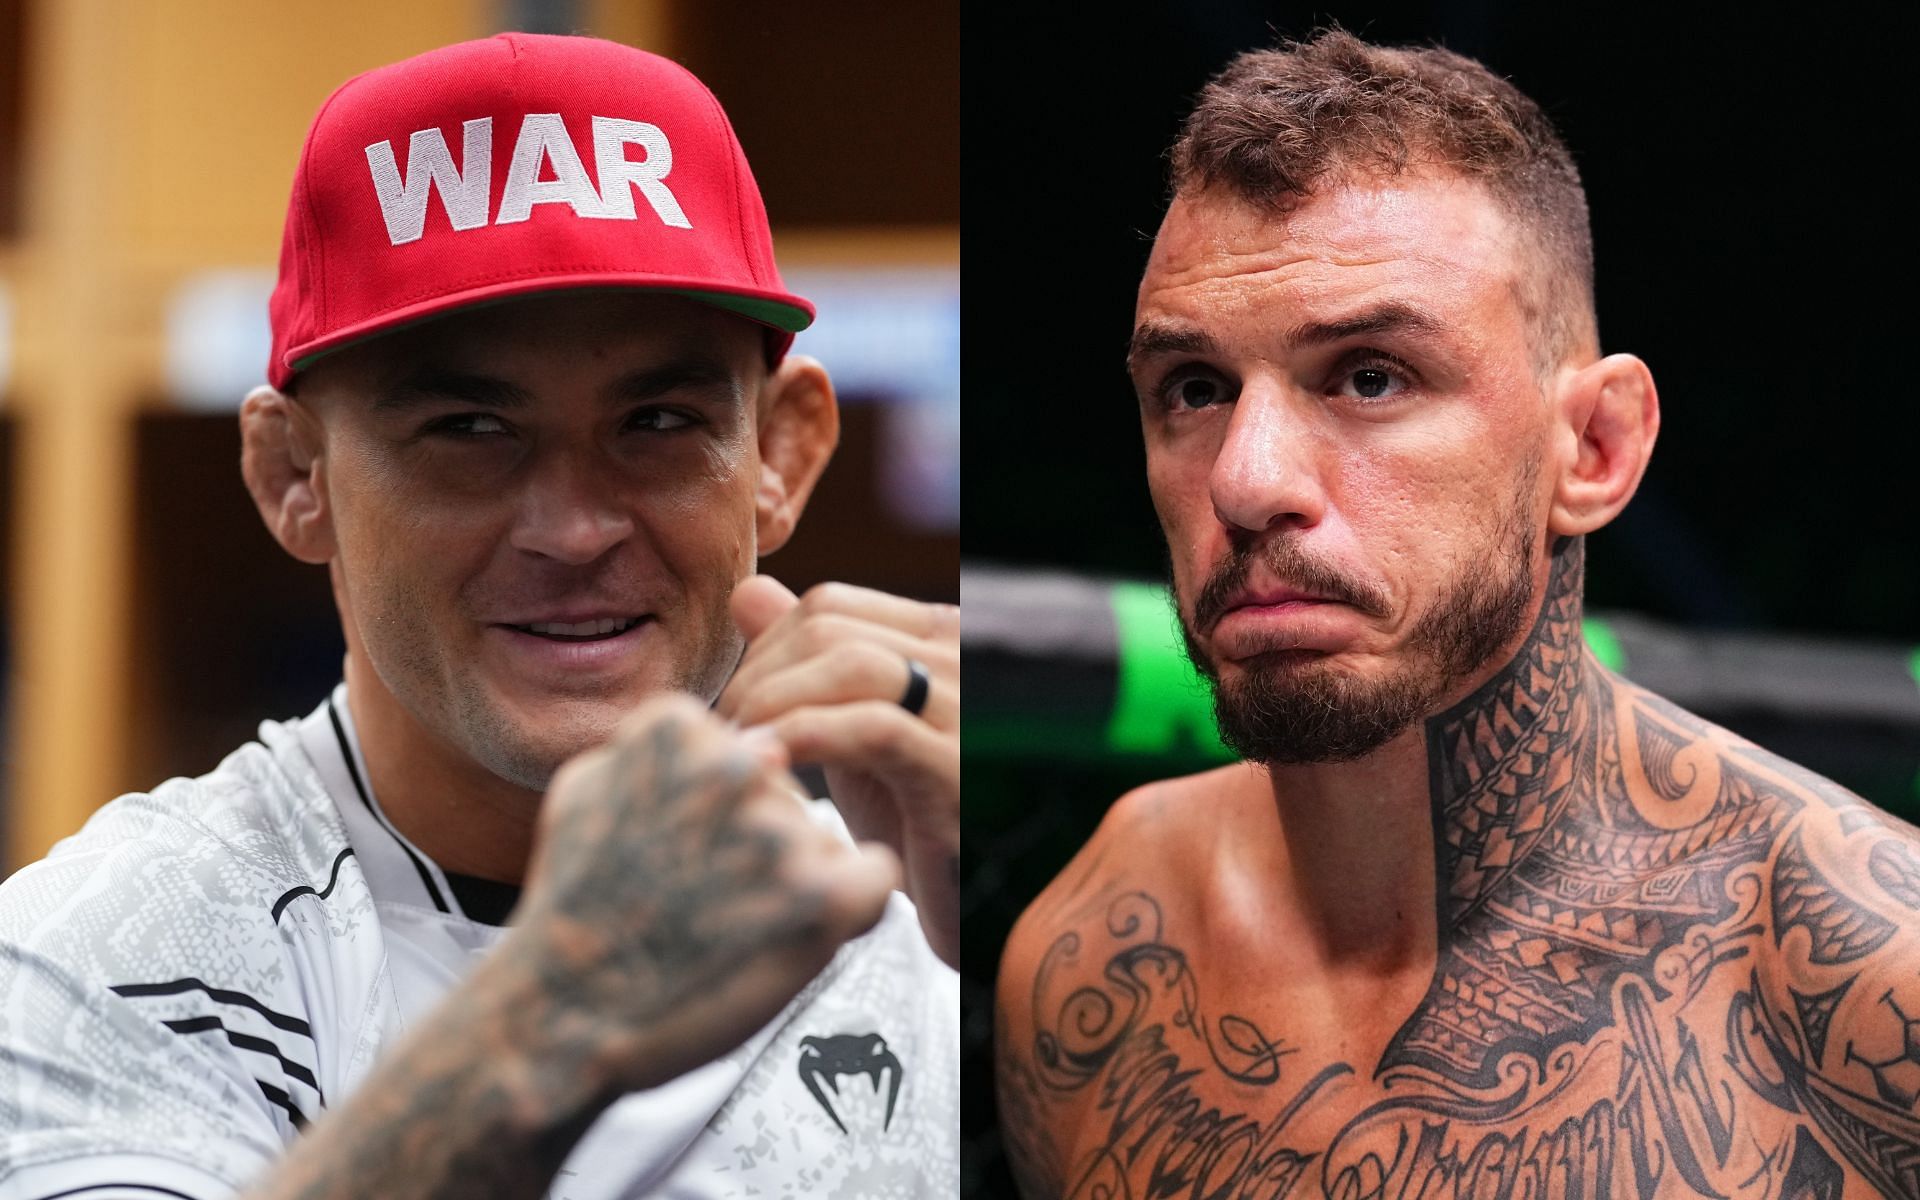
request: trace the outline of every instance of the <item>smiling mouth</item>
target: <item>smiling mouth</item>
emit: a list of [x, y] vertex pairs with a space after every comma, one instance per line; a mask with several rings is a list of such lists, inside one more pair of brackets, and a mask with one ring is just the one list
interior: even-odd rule
[[526, 624], [508, 624], [508, 628], [552, 641], [563, 642], [589, 642], [606, 640], [617, 637], [640, 624], [644, 617], [612, 618], [575, 623], [550, 622]]

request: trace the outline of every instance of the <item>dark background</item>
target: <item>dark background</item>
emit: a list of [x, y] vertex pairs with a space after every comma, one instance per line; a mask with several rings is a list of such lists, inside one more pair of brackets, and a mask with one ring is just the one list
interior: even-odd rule
[[[1915, 206], [1906, 175], [1913, 142], [1912, 30], [1830, 7], [1764, 19], [1727, 7], [1719, 17], [1629, 5], [1540, 5], [1487, 0], [1388, 9], [1219, 3], [1023, 10], [1018, 22], [968, 28], [965, 51], [966, 564], [1022, 565], [1114, 576], [1159, 577], [1163, 554], [1146, 490], [1136, 407], [1122, 364], [1136, 285], [1165, 200], [1164, 152], [1197, 89], [1237, 51], [1308, 33], [1331, 18], [1374, 42], [1438, 42], [1485, 62], [1543, 105], [1572, 149], [1591, 199], [1602, 350], [1634, 352], [1649, 362], [1662, 397], [1664, 430], [1639, 496], [1614, 525], [1589, 539], [1588, 606], [1644, 613], [1688, 628], [1775, 630], [1912, 644], [1920, 638], [1920, 562], [1914, 552], [1912, 333]], [[1103, 767], [969, 755], [967, 762], [965, 1195], [1013, 1196], [993, 1131], [987, 1057], [992, 970], [1008, 924], [1123, 789], [1183, 764], [1137, 762]]]

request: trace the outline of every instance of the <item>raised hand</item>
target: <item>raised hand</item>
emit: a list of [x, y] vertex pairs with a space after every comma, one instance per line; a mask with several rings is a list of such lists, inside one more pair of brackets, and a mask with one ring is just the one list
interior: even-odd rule
[[609, 745], [572, 761], [556, 777], [542, 812], [542, 832], [511, 949], [541, 964], [552, 1014], [580, 1024], [580, 1037], [608, 1039], [597, 1058], [614, 1066], [618, 1085], [630, 1089], [664, 1082], [733, 1048], [767, 1022], [824, 967], [840, 944], [876, 923], [899, 868], [884, 848], [850, 848], [808, 817], [778, 741], [767, 735], [741, 734], [683, 695], [658, 698], [636, 710]]
[[609, 744], [569, 763], [556, 777], [542, 809], [540, 839], [511, 933], [345, 1104], [318, 1121], [282, 1163], [248, 1193], [250, 1200], [345, 1200], [357, 1197], [536, 1197], [544, 1193], [569, 1150], [607, 1107], [628, 1092], [661, 1084], [728, 1052], [766, 1024], [823, 968], [840, 945], [878, 921], [900, 869], [884, 846], [851, 847], [806, 813], [779, 742], [768, 734], [742, 734], [686, 696], [666, 696], [635, 709]]
[[[770, 728], [795, 761], [824, 766], [834, 800], [857, 838], [882, 841], [897, 850], [905, 869], [905, 881], [932, 947], [947, 963], [957, 965], [959, 940], [960, 764], [959, 609], [953, 605], [923, 603], [844, 584], [821, 584], [799, 597], [771, 578], [757, 575], [742, 582], [733, 595], [733, 613], [750, 645], [741, 666], [717, 702], [716, 710], [747, 728]], [[925, 700], [916, 714], [903, 706], [912, 685], [912, 662], [925, 673]]]

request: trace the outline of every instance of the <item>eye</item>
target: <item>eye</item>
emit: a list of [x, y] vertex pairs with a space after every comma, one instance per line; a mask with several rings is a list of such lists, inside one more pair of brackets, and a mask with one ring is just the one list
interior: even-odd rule
[[1366, 403], [1384, 402], [1398, 396], [1412, 386], [1411, 370], [1391, 356], [1371, 353], [1345, 363], [1334, 377], [1330, 390], [1334, 395]]
[[649, 432], [668, 432], [691, 426], [695, 419], [685, 413], [665, 408], [650, 407], [638, 410], [628, 418], [627, 428]]
[[1159, 397], [1162, 407], [1169, 411], [1196, 411], [1233, 399], [1232, 389], [1225, 379], [1214, 372], [1198, 368], [1184, 368], [1172, 374], [1159, 386]]
[[457, 438], [477, 438], [501, 435], [509, 432], [507, 424], [495, 414], [483, 412], [467, 412], [447, 415], [435, 419], [426, 426], [424, 432], [434, 435], [441, 435]]

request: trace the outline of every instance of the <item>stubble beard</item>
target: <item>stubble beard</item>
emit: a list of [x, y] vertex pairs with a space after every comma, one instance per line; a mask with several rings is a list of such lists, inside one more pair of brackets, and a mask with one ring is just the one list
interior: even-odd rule
[[[545, 793], [558, 770], [571, 758], [608, 742], [632, 706], [601, 703], [578, 715], [529, 724], [508, 710], [489, 682], [468, 663], [464, 669], [450, 669], [447, 650], [415, 630], [412, 623], [394, 621], [390, 628], [362, 629], [367, 652], [388, 691], [424, 726], [458, 748], [486, 771], [507, 782], [536, 793]], [[705, 643], [672, 675], [646, 696], [676, 692], [693, 694], [711, 703], [739, 660], [743, 642], [725, 609], [707, 615]], [[391, 613], [426, 611], [425, 602], [404, 584], [394, 588], [380, 611]], [[571, 700], [560, 696], [554, 705], [567, 706]]]
[[[513, 719], [481, 680], [465, 673], [456, 682], [452, 699], [455, 724], [467, 753], [494, 775], [528, 790], [545, 793], [554, 776], [569, 759], [609, 742], [630, 707], [597, 706], [593, 716], [569, 721], [558, 739], [540, 739]], [[647, 694], [686, 693], [711, 703], [740, 654], [733, 639], [721, 638], [728, 645], [706, 655]]]
[[1202, 588], [1191, 618], [1182, 607], [1181, 629], [1189, 656], [1212, 686], [1217, 727], [1225, 744], [1244, 759], [1274, 765], [1354, 761], [1370, 754], [1431, 713], [1465, 681], [1479, 673], [1526, 629], [1535, 605], [1534, 556], [1542, 537], [1531, 513], [1538, 461], [1528, 462], [1515, 497], [1496, 524], [1489, 557], [1471, 556], [1461, 563], [1408, 633], [1397, 669], [1382, 677], [1365, 678], [1331, 664], [1322, 652], [1282, 649], [1238, 662], [1239, 678], [1226, 685], [1195, 634], [1194, 621], [1211, 626], [1209, 598], [1224, 596], [1258, 562], [1292, 585], [1350, 602], [1364, 613], [1378, 615], [1386, 598], [1308, 557], [1296, 539], [1278, 539], [1235, 549]]

